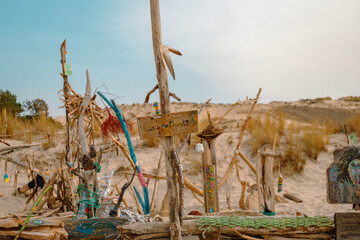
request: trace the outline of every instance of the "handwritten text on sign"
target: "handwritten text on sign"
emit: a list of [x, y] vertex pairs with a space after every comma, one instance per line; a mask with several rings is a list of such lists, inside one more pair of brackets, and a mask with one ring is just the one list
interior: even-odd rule
[[170, 113], [168, 114], [150, 117], [144, 117], [138, 118], [138, 125], [140, 137], [149, 139], [154, 138], [160, 137], [171, 136], [182, 134], [190, 133], [198, 131], [198, 115], [197, 111], [188, 111], [186, 112]]
[[336, 235], [336, 239], [349, 240], [359, 240], [360, 238], [360, 213], [358, 212], [346, 212], [342, 213], [335, 213], [335, 219]]

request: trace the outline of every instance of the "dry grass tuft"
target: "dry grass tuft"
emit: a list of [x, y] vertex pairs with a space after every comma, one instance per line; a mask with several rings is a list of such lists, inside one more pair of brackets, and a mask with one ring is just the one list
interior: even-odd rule
[[300, 133], [300, 129], [297, 125], [293, 124], [290, 124], [287, 130], [285, 137], [287, 141], [288, 145], [286, 149], [285, 150], [285, 157], [281, 162], [281, 166], [283, 171], [288, 174], [291, 175], [295, 173], [298, 174], [302, 172], [304, 168], [305, 163], [306, 163], [304, 155], [302, 152], [303, 150], [303, 145], [300, 140], [301, 136]]
[[253, 137], [251, 144], [254, 154], [264, 145], [272, 145], [276, 135], [279, 136], [276, 141], [276, 145], [279, 146], [280, 142], [285, 143], [280, 147], [280, 151], [284, 152], [285, 156], [281, 163], [283, 170], [288, 174], [301, 173], [304, 168], [306, 157], [308, 157], [315, 160], [318, 156], [320, 152], [326, 150], [326, 146], [329, 142], [331, 132], [325, 126], [319, 126], [316, 122], [308, 126], [299, 126], [293, 123], [289, 124], [286, 128], [285, 122], [285, 118], [283, 114], [279, 113], [275, 116], [271, 116], [268, 112], [262, 120], [259, 116], [249, 122], [248, 128]]
[[320, 98], [310, 99], [300, 99], [300, 102], [305, 103], [311, 104], [316, 103], [317, 103], [327, 100], [332, 100], [332, 98], [330, 97], [318, 97]]
[[20, 117], [14, 116], [10, 114], [6, 114], [6, 122], [4, 115], [0, 115], [0, 135], [11, 135], [7, 137], [13, 139], [27, 141], [25, 142], [30, 143], [34, 140], [34, 135], [41, 135], [44, 137], [50, 136], [58, 132], [62, 127], [62, 125], [51, 117], [47, 117], [43, 114], [38, 117], [28, 118], [24, 117]]
[[355, 114], [354, 117], [348, 119], [347, 124], [346, 123], [349, 133], [353, 133], [357, 135], [358, 137], [360, 134], [360, 112], [359, 112]]
[[310, 130], [307, 131], [303, 131], [303, 135], [304, 151], [307, 156], [313, 159], [317, 159], [319, 153], [326, 150], [326, 146], [329, 142], [330, 135], [325, 128], [320, 128], [317, 124], [313, 124]]
[[[283, 134], [283, 130], [279, 131], [281, 130], [283, 126], [280, 127], [278, 121], [271, 117], [269, 111], [265, 116], [265, 120], [262, 120], [260, 116], [250, 120], [248, 124], [248, 128], [250, 132], [253, 136], [254, 138], [252, 142], [251, 143], [252, 148], [255, 153], [257, 152], [259, 148], [266, 144], [272, 144], [275, 138], [276, 134], [281, 135]], [[279, 143], [279, 139], [278, 137], [276, 144], [277, 146]]]

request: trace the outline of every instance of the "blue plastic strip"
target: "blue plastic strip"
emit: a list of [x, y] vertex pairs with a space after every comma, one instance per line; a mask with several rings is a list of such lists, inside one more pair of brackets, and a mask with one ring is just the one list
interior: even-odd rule
[[[113, 109], [120, 122], [125, 134], [127, 141], [130, 153], [131, 159], [136, 166], [137, 162], [137, 161], [136, 157], [132, 143], [125, 121], [121, 113], [114, 100], [109, 101], [100, 91], [96, 92], [99, 94], [101, 98], [103, 98], [108, 105]], [[149, 214], [150, 212], [149, 196], [148, 192], [148, 188], [143, 186], [143, 190], [145, 203], [142, 207], [145, 214]], [[139, 202], [144, 202], [141, 198], [140, 194], [138, 194]], [[140, 172], [140, 166], [138, 163], [137, 168], [137, 172]]]

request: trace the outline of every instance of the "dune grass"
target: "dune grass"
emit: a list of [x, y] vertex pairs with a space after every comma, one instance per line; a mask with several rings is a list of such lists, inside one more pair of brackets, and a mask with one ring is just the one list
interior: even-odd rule
[[45, 136], [52, 135], [61, 129], [62, 125], [51, 117], [47, 117], [43, 114], [37, 117], [22, 117], [16, 116], [9, 114], [5, 115], [7, 116], [1, 115], [0, 118], [0, 135], [1, 135], [7, 138], [26, 141], [26, 142], [31, 143], [34, 138], [34, 135], [43, 135]]
[[326, 150], [326, 146], [329, 142], [330, 135], [332, 130], [327, 130], [326, 126], [320, 125], [315, 122], [310, 125], [302, 125], [294, 123], [294, 122], [287, 125], [285, 123], [285, 116], [281, 112], [272, 115], [268, 112], [264, 117], [259, 116], [253, 119], [249, 123], [248, 128], [253, 137], [252, 141], [250, 143], [254, 153], [264, 146], [271, 147], [277, 135], [276, 143], [277, 149], [285, 154], [285, 158], [281, 161], [281, 165], [288, 174], [298, 173], [302, 172], [306, 161], [306, 157], [316, 160], [320, 152]]

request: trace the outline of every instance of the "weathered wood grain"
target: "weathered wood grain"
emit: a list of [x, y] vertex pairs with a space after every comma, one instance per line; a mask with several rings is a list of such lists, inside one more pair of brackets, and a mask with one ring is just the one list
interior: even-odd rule
[[[245, 228], [238, 226], [231, 228], [224, 226], [221, 230], [221, 235], [232, 236], [239, 236], [234, 230], [235, 230], [243, 234], [255, 236], [269, 235], [270, 236], [284, 236], [300, 234], [316, 234], [321, 233], [323, 234], [332, 233], [334, 229], [333, 227], [312, 227], [284, 228], [286, 229], [274, 228], [270, 229], [264, 228]], [[126, 225], [122, 225], [117, 227], [119, 231], [121, 239], [150, 239], [158, 237], [161, 234], [162, 237], [167, 237], [170, 235], [169, 228], [169, 222], [153, 222], [151, 223], [139, 223]], [[203, 231], [199, 229], [196, 223], [196, 220], [185, 220], [182, 225], [181, 230], [182, 235], [202, 235]], [[206, 236], [219, 233], [219, 228], [212, 227], [209, 232], [206, 233]]]
[[356, 240], [360, 239], [360, 212], [343, 212], [341, 213], [335, 213], [335, 221], [336, 235], [336, 239], [349, 240]]

